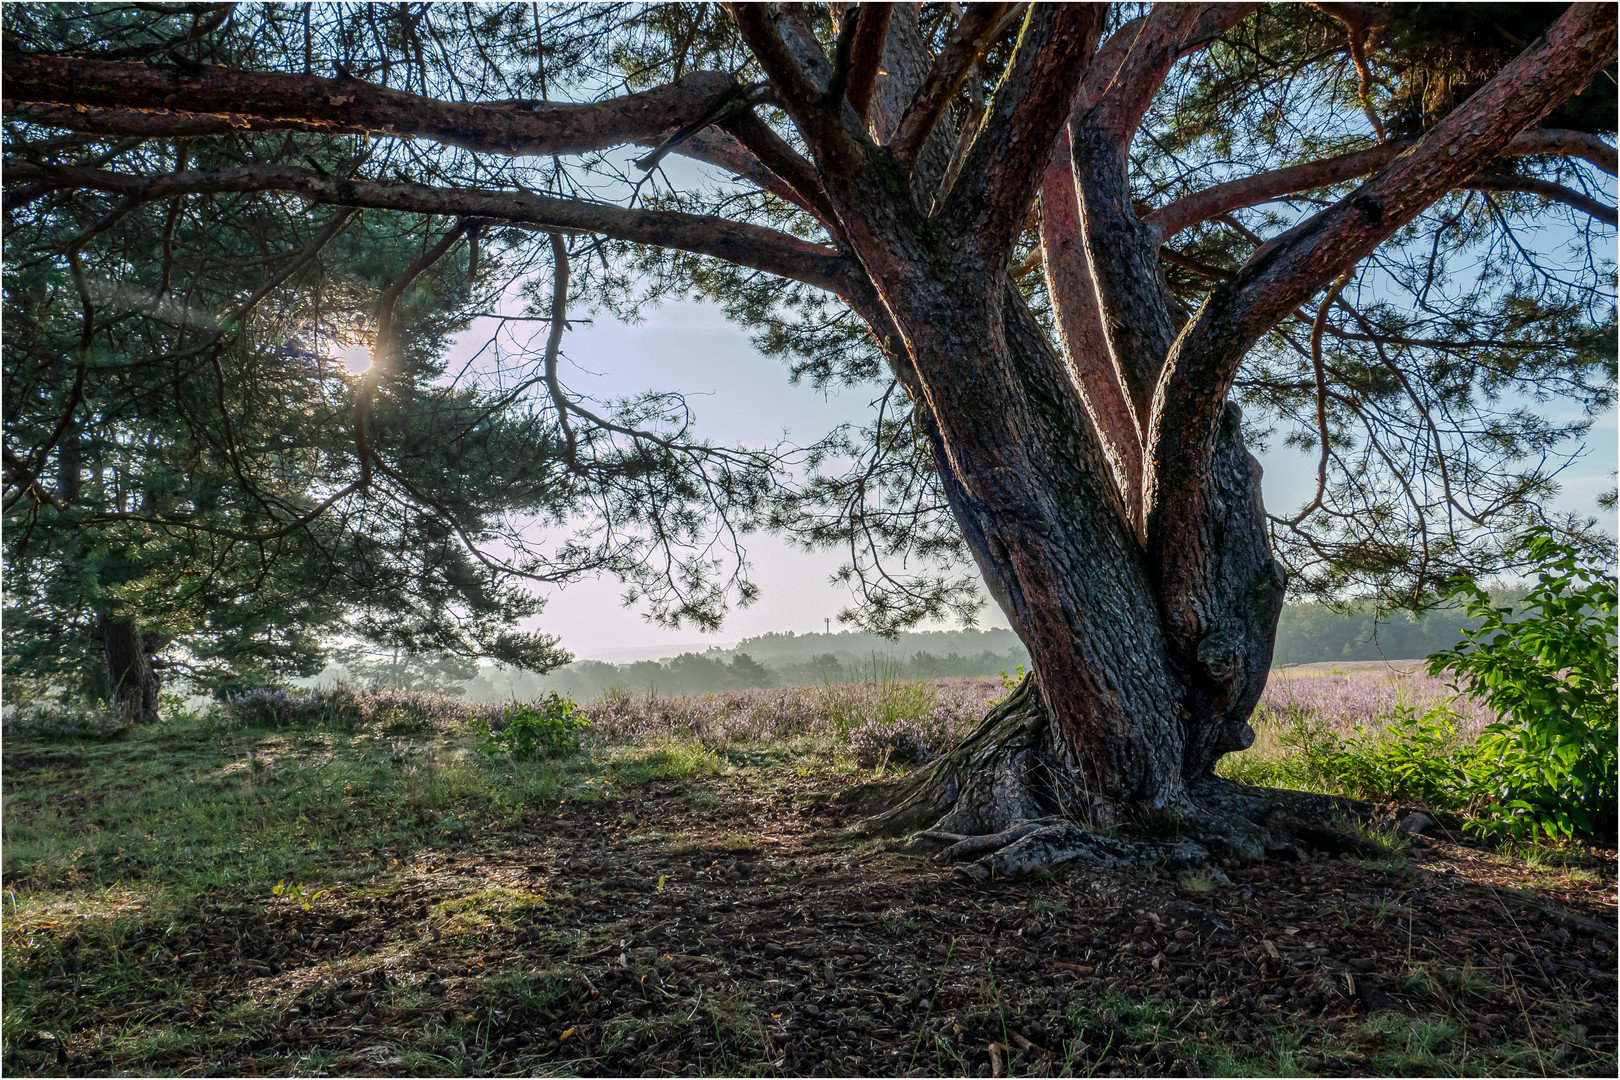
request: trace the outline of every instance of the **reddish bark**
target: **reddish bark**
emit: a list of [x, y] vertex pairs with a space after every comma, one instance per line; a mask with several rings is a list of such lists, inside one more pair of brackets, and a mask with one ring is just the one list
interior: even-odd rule
[[425, 137], [470, 150], [502, 154], [574, 154], [652, 138], [694, 119], [737, 88], [734, 78], [723, 72], [697, 72], [648, 91], [590, 104], [565, 104], [535, 101], [447, 102], [355, 80], [285, 73], [210, 68], [194, 73], [175, 67], [7, 53], [1, 83], [6, 102], [17, 101], [256, 117], [275, 124], [289, 121], [405, 137]]

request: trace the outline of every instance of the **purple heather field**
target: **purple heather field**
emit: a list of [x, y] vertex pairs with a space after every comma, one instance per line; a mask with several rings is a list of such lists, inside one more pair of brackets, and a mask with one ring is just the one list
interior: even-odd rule
[[[991, 677], [857, 683], [740, 691], [678, 697], [610, 696], [583, 706], [590, 721], [588, 741], [596, 745], [682, 741], [714, 750], [740, 750], [751, 744], [801, 742], [855, 757], [863, 763], [927, 761], [966, 735], [1009, 690], [1002, 680]], [[1495, 718], [1444, 681], [1411, 666], [1359, 665], [1322, 671], [1312, 668], [1275, 670], [1254, 718], [1259, 756], [1277, 753], [1276, 732], [1300, 719], [1347, 737], [1360, 725], [1375, 729], [1393, 719], [1399, 706], [1421, 711], [1447, 704], [1458, 714], [1457, 728], [1466, 739]], [[317, 690], [257, 690], [232, 698], [227, 710], [237, 722], [260, 726], [277, 726], [325, 717], [356, 727], [406, 712], [447, 728], [465, 729], [480, 717], [500, 728], [505, 705], [410, 691], [359, 692], [341, 685]], [[7, 718], [7, 728], [17, 725], [63, 735], [94, 735], [96, 726], [116, 727], [117, 716], [83, 716], [77, 711], [39, 705]]]

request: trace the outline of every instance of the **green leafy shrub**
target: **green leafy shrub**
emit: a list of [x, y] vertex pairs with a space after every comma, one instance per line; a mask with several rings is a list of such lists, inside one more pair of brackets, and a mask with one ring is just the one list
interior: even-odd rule
[[1377, 732], [1358, 726], [1353, 736], [1342, 739], [1330, 732], [1303, 749], [1313, 770], [1335, 778], [1342, 792], [1365, 800], [1418, 801], [1439, 807], [1457, 807], [1467, 802], [1472, 781], [1469, 772], [1473, 749], [1466, 747], [1457, 726], [1458, 713], [1442, 705], [1420, 713], [1408, 705], [1396, 708], [1395, 721]]
[[1579, 833], [1612, 833], [1615, 825], [1617, 749], [1616, 586], [1603, 567], [1544, 533], [1530, 537], [1523, 548], [1541, 564], [1537, 582], [1519, 602], [1517, 611], [1492, 605], [1489, 595], [1469, 580], [1453, 584], [1452, 596], [1464, 599], [1470, 617], [1482, 620], [1479, 626], [1464, 631], [1466, 641], [1427, 660], [1431, 674], [1448, 670], [1501, 713], [1504, 720], [1487, 727], [1470, 753], [1466, 771], [1477, 818], [1473, 828], [1488, 835], [1556, 839]]
[[520, 759], [563, 756], [580, 749], [580, 732], [589, 727], [589, 721], [583, 710], [572, 700], [553, 692], [534, 702], [512, 704], [493, 720], [479, 717], [474, 720], [473, 729], [479, 740], [479, 752], [492, 756], [507, 755]]

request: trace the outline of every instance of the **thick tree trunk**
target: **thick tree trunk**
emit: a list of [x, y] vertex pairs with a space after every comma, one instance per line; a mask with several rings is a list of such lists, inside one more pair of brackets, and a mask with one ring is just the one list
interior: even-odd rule
[[112, 618], [101, 616], [99, 627], [108, 673], [108, 681], [122, 714], [132, 723], [150, 723], [159, 720], [159, 677], [154, 669], [142, 635], [131, 618]]
[[916, 298], [933, 300], [930, 318], [911, 318], [903, 304], [892, 304], [913, 362], [923, 418], [947, 497], [996, 600], [1031, 653], [1034, 676], [955, 751], [907, 783], [865, 828], [890, 834], [918, 829], [957, 853], [987, 851], [986, 863], [1006, 872], [1072, 857], [1115, 865], [1124, 855], [1099, 849], [1093, 833], [1082, 843], [1077, 825], [1147, 827], [1174, 817], [1202, 840], [1173, 856], [1186, 861], [1211, 854], [1252, 857], [1285, 844], [1224, 806], [1206, 805], [1214, 765], [1221, 755], [1253, 742], [1247, 721], [1265, 684], [1284, 579], [1271, 556], [1260, 502], [1258, 465], [1243, 447], [1237, 410], [1230, 408], [1220, 431], [1211, 474], [1209, 537], [1198, 595], [1162, 596], [1153, 564], [1120, 500], [1113, 467], [1066, 365], [1004, 274], [976, 278], [958, 257]]

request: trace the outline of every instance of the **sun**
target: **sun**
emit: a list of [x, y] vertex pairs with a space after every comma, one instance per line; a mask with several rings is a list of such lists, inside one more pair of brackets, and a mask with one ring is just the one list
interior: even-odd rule
[[355, 344], [336, 351], [335, 358], [342, 362], [347, 370], [352, 374], [359, 375], [369, 370], [373, 361], [372, 353], [369, 347], [362, 344]]

